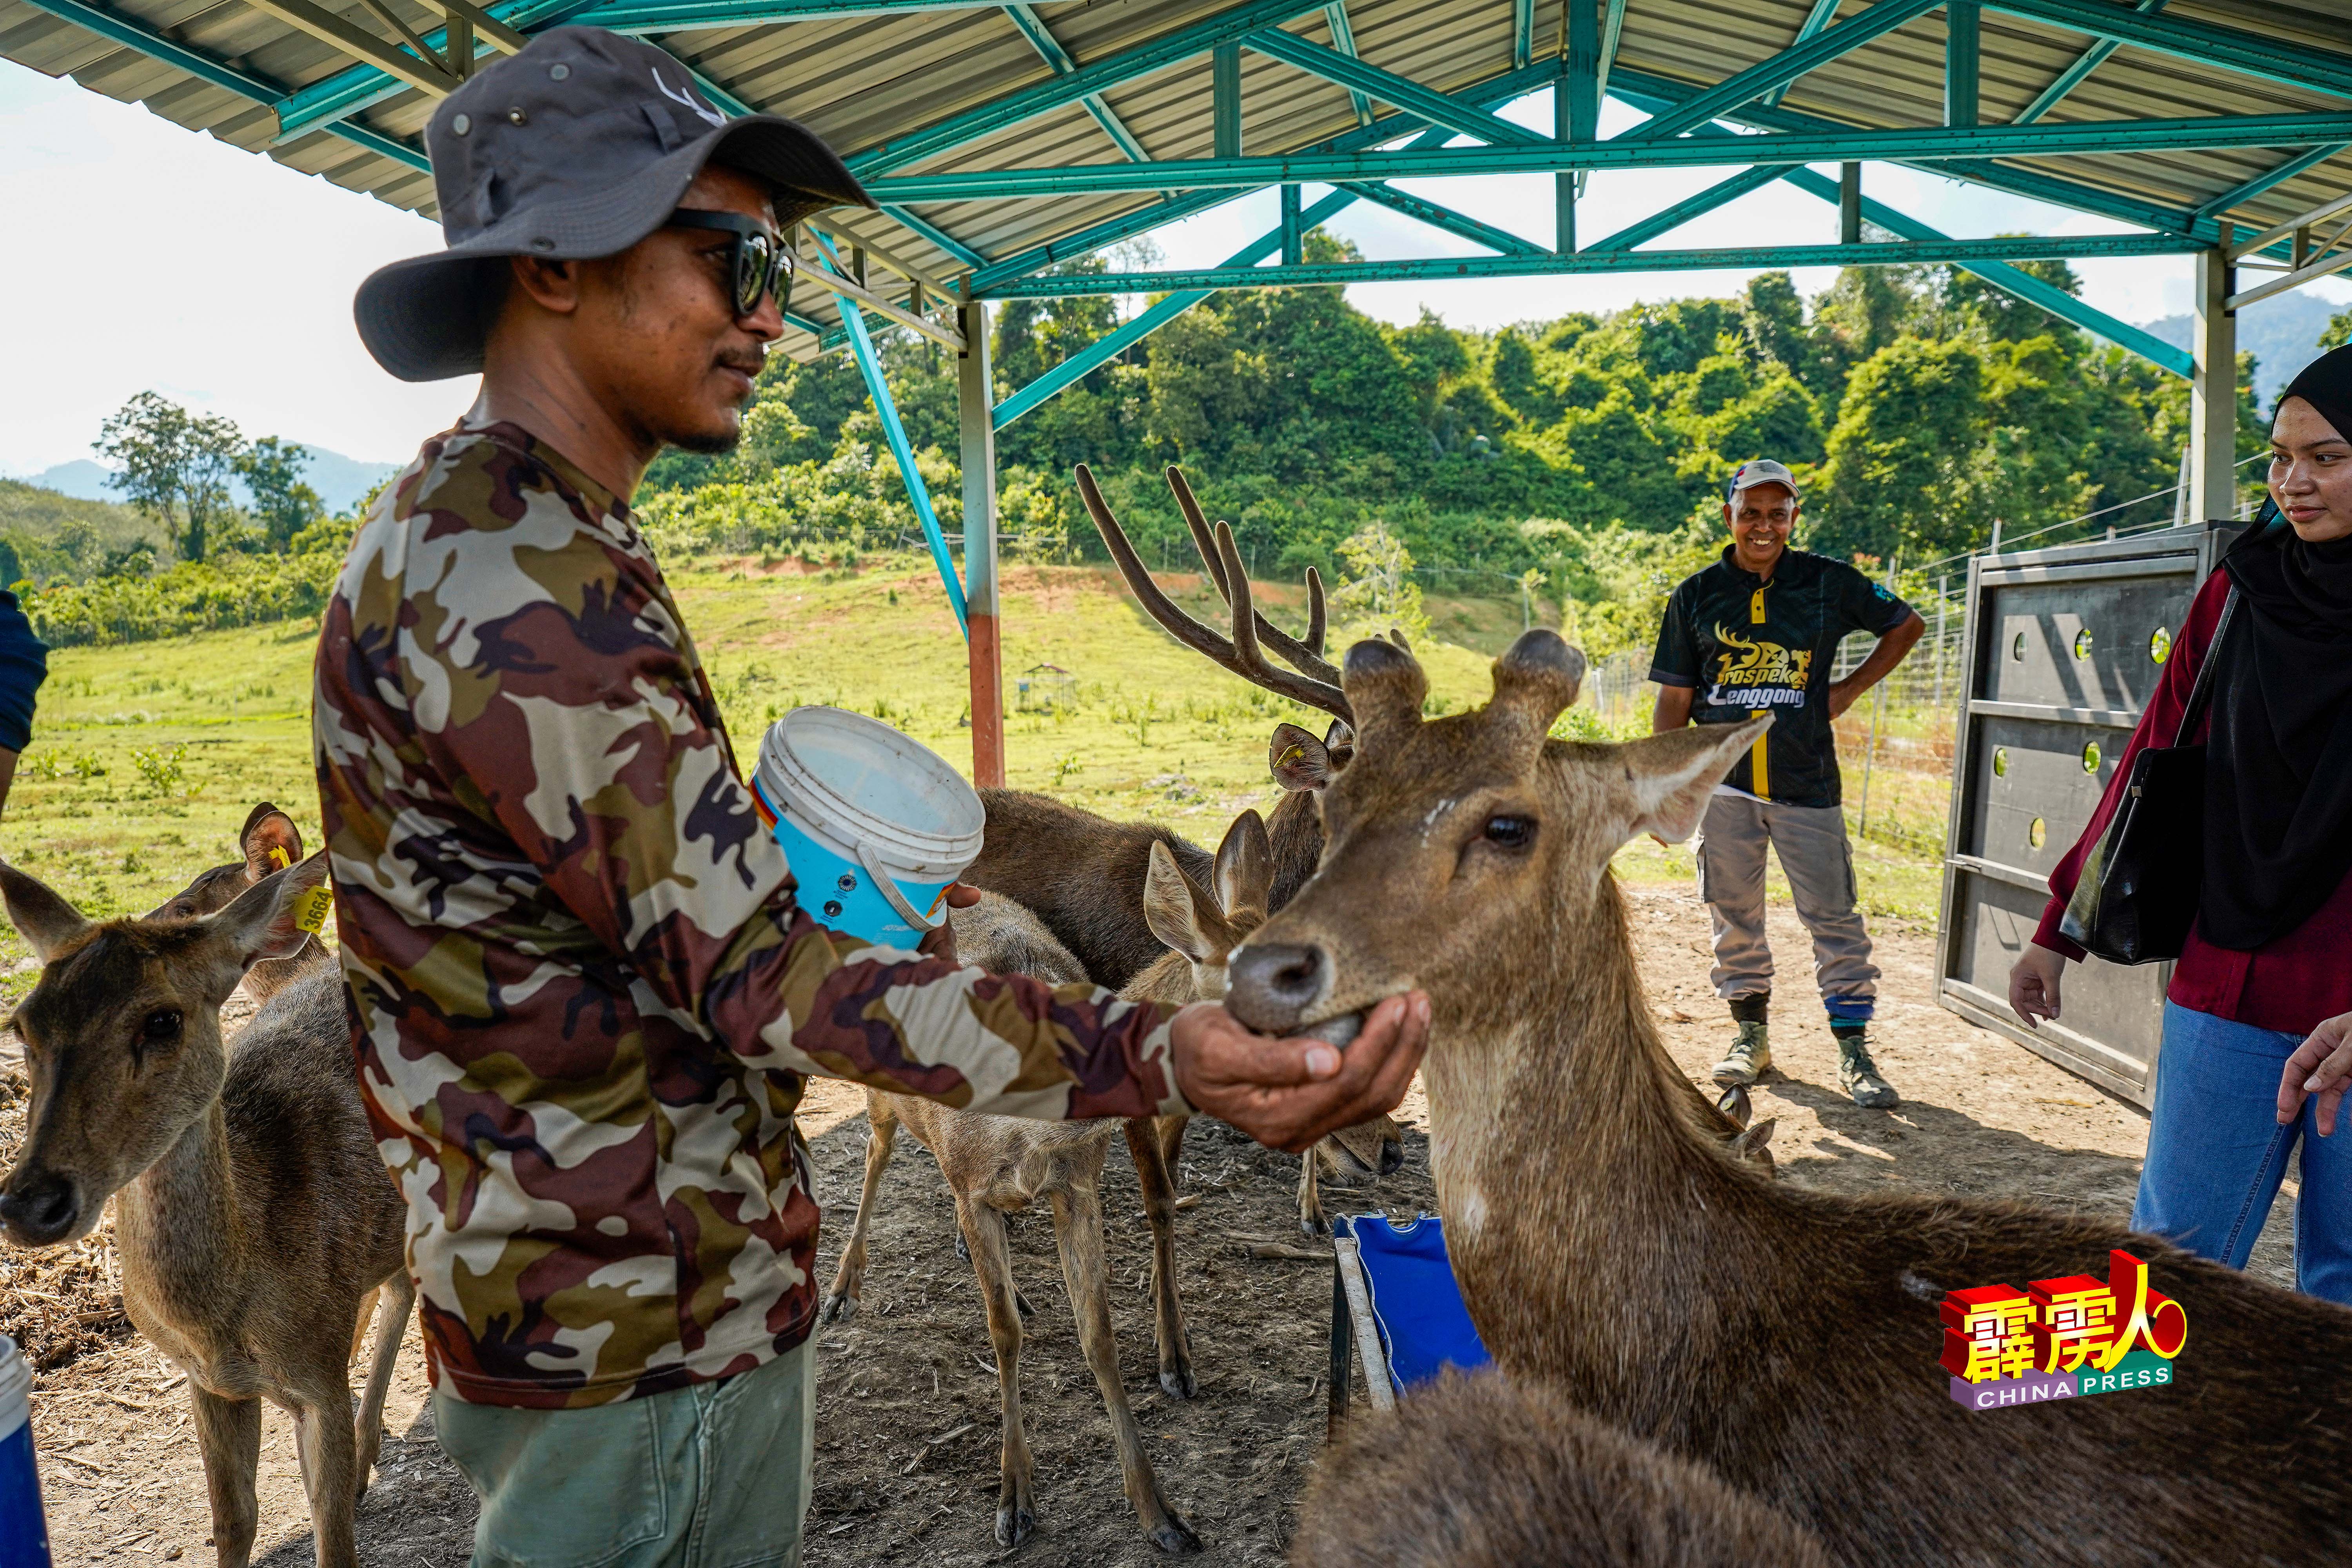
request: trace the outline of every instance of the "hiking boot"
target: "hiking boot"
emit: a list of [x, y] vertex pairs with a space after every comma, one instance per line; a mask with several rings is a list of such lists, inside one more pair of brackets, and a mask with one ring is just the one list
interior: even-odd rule
[[1727, 1057], [1712, 1069], [1713, 1081], [1728, 1086], [1751, 1086], [1771, 1067], [1767, 1025], [1761, 1022], [1743, 1021], [1738, 1024], [1738, 1037]]
[[1900, 1104], [1900, 1096], [1878, 1073], [1864, 1040], [1857, 1037], [1850, 1041], [1841, 1041], [1840, 1085], [1852, 1098], [1857, 1106], [1866, 1109], [1890, 1110]]

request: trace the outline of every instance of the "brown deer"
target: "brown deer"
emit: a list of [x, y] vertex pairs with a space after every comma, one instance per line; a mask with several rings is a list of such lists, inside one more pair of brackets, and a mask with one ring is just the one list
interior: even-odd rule
[[1554, 1389], [1488, 1372], [1467, 1377], [1450, 1368], [1435, 1382], [1407, 1395], [1390, 1417], [1358, 1423], [1319, 1459], [1302, 1500], [1288, 1561], [1296, 1568], [1829, 1568], [1831, 1559], [1814, 1534], [1697, 1466], [1584, 1415]]
[[[220, 1564], [238, 1568], [248, 1562], [258, 1521], [255, 1490], [264, 1397], [292, 1413], [320, 1568], [355, 1564], [353, 1510], [381, 1443], [383, 1402], [414, 1293], [404, 1266], [405, 1205], [379, 1157], [359, 1096], [340, 972], [328, 966], [278, 992], [229, 1048], [222, 1041], [218, 1010], [255, 963], [294, 956], [308, 933], [297, 923], [302, 895], [325, 881], [323, 855], [265, 876], [209, 917], [92, 922], [35, 878], [0, 865], [0, 896], [45, 968], [14, 1017], [31, 1074], [26, 1144], [0, 1192], [0, 1223], [17, 1244], [45, 1247], [87, 1236], [112, 1196], [124, 1306], [134, 1325], [187, 1374]], [[354, 1421], [348, 1368], [381, 1296], [366, 1389]]]
[[[2115, 1224], [2009, 1205], [1899, 1194], [1846, 1196], [1777, 1184], [1724, 1152], [1663, 1047], [1645, 1001], [1610, 857], [1643, 831], [1678, 841], [1695, 832], [1713, 786], [1770, 722], [1689, 729], [1615, 746], [1547, 740], [1548, 727], [1574, 697], [1583, 660], [1549, 631], [1524, 635], [1495, 666], [1493, 700], [1482, 710], [1423, 721], [1424, 675], [1409, 654], [1387, 643], [1358, 643], [1344, 662], [1361, 749], [1324, 794], [1325, 856], [1315, 881], [1231, 957], [1229, 1006], [1254, 1028], [1289, 1033], [1414, 986], [1429, 992], [1435, 1016], [1423, 1076], [1432, 1107], [1433, 1162], [1455, 1274], [1483, 1341], [1505, 1372], [1554, 1385], [1579, 1406], [1693, 1461], [1815, 1531], [1841, 1563], [2340, 1563], [2343, 1560], [2340, 1478], [2352, 1459], [2352, 1311], [2258, 1282]], [[2104, 1272], [2116, 1247], [2148, 1259], [2155, 1287], [2180, 1302], [2195, 1328], [2174, 1387], [1978, 1414], [1949, 1398], [1937, 1307], [1950, 1289]]]
[[[1002, 1442], [995, 1539], [1008, 1548], [1025, 1539], [1034, 1525], [1034, 1460], [1027, 1446], [1018, 1380], [1025, 1301], [1013, 1285], [1003, 1216], [1041, 1199], [1048, 1201], [1080, 1346], [1109, 1417], [1125, 1492], [1144, 1531], [1163, 1552], [1180, 1553], [1199, 1551], [1200, 1541], [1166, 1503], [1127, 1400], [1111, 1320], [1099, 1184], [1110, 1140], [1123, 1131], [1133, 1156], [1153, 1237], [1152, 1283], [1160, 1385], [1173, 1398], [1191, 1398], [1196, 1390], [1173, 1262], [1175, 1198], [1151, 1120], [1051, 1122], [954, 1110], [933, 1101], [868, 1089], [866, 1161], [858, 1209], [819, 1321], [842, 1321], [856, 1311], [867, 1259], [866, 1239], [880, 1184], [901, 1125], [933, 1153], [953, 1197], [961, 1237], [978, 1280], [1000, 1381]], [[987, 894], [977, 906], [952, 912], [958, 956], [996, 973], [1020, 972], [1055, 984], [1087, 983], [1083, 969], [1034, 915], [1008, 899]]]
[[[1171, 465], [1165, 473], [1209, 577], [1231, 610], [1229, 631], [1223, 635], [1185, 613], [1160, 589], [1099, 491], [1088, 468], [1081, 463], [1073, 472], [1081, 498], [1128, 585], [1148, 615], [1181, 642], [1233, 674], [1330, 715], [1335, 721], [1321, 742], [1298, 725], [1279, 726], [1270, 747], [1269, 764], [1286, 794], [1268, 826], [1277, 866], [1269, 908], [1280, 912], [1315, 873], [1325, 849], [1322, 798], [1360, 753], [1362, 744], [1340, 671], [1321, 656], [1327, 616], [1318, 577], [1309, 570], [1310, 624], [1307, 638], [1293, 638], [1274, 626], [1255, 606], [1252, 589], [1229, 522], [1208, 523], [1181, 470]], [[1695, 1086], [1685, 1083], [1690, 1100], [1704, 1112], [1702, 1123], [1747, 1161], [1769, 1173], [1772, 1120], [1750, 1126], [1748, 1091], [1736, 1088], [1711, 1103]], [[1402, 1160], [1402, 1139], [1390, 1118], [1381, 1118], [1384, 1140], [1376, 1172], [1366, 1173], [1361, 1156], [1329, 1138], [1317, 1149], [1352, 1182], [1392, 1171]], [[1270, 647], [1291, 668], [1276, 667], [1265, 656]], [[1319, 1235], [1302, 1211], [1302, 1228]]]
[[[291, 818], [268, 801], [254, 806], [237, 837], [240, 858], [200, 872], [184, 889], [143, 918], [184, 920], [215, 913], [274, 870], [296, 864], [305, 858], [301, 835]], [[335, 965], [335, 959], [317, 935], [306, 932], [302, 945], [288, 958], [259, 960], [247, 970], [241, 988], [257, 1004], [314, 971]]]
[[[1204, 889], [1184, 875], [1164, 846], [1153, 847], [1143, 902], [1152, 930], [1170, 950], [1121, 991], [1126, 997], [1173, 1005], [1223, 999], [1227, 990], [1227, 954], [1265, 920], [1276, 861], [1266, 827], [1255, 811], [1247, 811], [1233, 825], [1214, 861], [1212, 889]], [[1328, 1235], [1329, 1228], [1319, 1197], [1319, 1170], [1328, 1163], [1345, 1184], [1359, 1184], [1393, 1171], [1402, 1159], [1402, 1130], [1387, 1116], [1332, 1134], [1303, 1157], [1297, 1200], [1300, 1228], [1308, 1235]], [[1160, 1148], [1164, 1166], [1175, 1173], [1189, 1117], [1168, 1117], [1159, 1121]]]

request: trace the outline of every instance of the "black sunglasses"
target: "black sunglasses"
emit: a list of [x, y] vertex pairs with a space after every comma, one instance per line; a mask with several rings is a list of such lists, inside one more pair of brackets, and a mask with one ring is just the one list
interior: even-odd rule
[[671, 215], [667, 226], [723, 232], [733, 237], [729, 248], [730, 302], [738, 320], [755, 313], [764, 294], [773, 292], [778, 296], [780, 311], [788, 310], [795, 261], [784, 242], [756, 219], [737, 213], [698, 209], [679, 209]]

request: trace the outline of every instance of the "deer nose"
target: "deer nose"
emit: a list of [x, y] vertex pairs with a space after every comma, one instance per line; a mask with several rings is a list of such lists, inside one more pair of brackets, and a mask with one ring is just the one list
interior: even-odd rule
[[1266, 1033], [1283, 1033], [1296, 1027], [1330, 991], [1332, 966], [1328, 952], [1318, 945], [1269, 943], [1244, 945], [1229, 958], [1227, 1008], [1251, 1028]]
[[71, 1230], [79, 1216], [80, 1205], [76, 1184], [68, 1177], [52, 1172], [39, 1171], [20, 1173], [0, 1195], [0, 1224], [23, 1245], [44, 1246], [58, 1242]]

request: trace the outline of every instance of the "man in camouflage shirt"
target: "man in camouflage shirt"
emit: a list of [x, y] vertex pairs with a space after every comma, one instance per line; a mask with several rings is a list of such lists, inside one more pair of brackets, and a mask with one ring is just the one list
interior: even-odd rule
[[1425, 1038], [1425, 998], [1383, 1003], [1349, 1049], [1255, 1037], [1215, 1006], [1177, 1012], [867, 944], [816, 926], [754, 812], [691, 638], [625, 500], [663, 443], [725, 450], [782, 317], [772, 295], [780, 227], [862, 191], [814, 134], [772, 116], [724, 121], [661, 50], [593, 29], [565, 28], [486, 68], [438, 107], [426, 132], [450, 250], [381, 270], [360, 291], [362, 334], [385, 368], [415, 381], [483, 371], [479, 402], [388, 488], [359, 531], [326, 613], [317, 661], [314, 742], [363, 1098], [410, 1213], [409, 1249], [435, 1384], [436, 1429], [482, 1498], [477, 1563], [793, 1563], [806, 1499], [816, 1204], [793, 1118], [804, 1074], [826, 1074], [973, 1110], [1055, 1119], [1209, 1110], [1290, 1149], [1396, 1103]]

